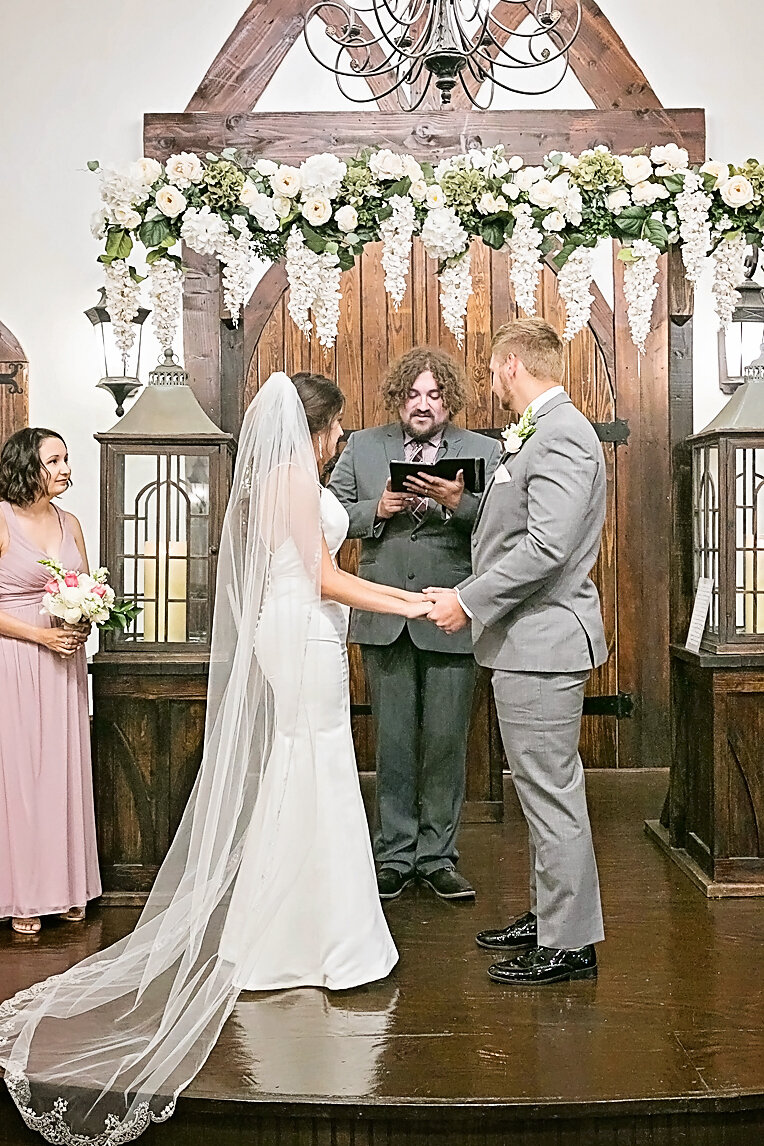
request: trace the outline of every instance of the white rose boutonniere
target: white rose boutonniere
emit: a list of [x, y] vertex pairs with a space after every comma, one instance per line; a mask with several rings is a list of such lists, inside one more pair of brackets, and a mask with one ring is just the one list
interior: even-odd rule
[[506, 426], [501, 435], [506, 453], [517, 454], [526, 440], [536, 432], [536, 425], [529, 407], [517, 424]]

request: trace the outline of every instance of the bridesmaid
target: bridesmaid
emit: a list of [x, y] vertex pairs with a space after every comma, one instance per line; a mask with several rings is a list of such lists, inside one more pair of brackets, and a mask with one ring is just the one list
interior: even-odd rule
[[67, 447], [59, 435], [45, 428], [25, 428], [7, 439], [0, 454], [0, 693], [3, 713], [0, 722], [0, 917], [11, 918], [12, 928], [23, 935], [39, 932], [43, 915], [56, 915], [68, 921], [84, 920], [86, 902], [101, 893], [93, 805], [85, 644], [89, 625], [74, 633], [53, 626], [52, 618], [41, 613], [42, 592], [51, 574], [38, 562], [46, 556], [77, 572], [88, 568], [82, 529], [74, 515], [59, 509], [53, 501], [71, 485]]

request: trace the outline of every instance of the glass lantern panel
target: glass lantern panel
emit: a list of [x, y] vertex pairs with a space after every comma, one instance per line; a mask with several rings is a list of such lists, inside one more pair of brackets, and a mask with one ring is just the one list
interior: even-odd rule
[[706, 444], [695, 448], [693, 452], [693, 536], [694, 578], [696, 585], [700, 576], [713, 578], [713, 591], [708, 625], [711, 632], [719, 633], [719, 510], [719, 458], [718, 447], [714, 444]]
[[736, 628], [738, 633], [751, 637], [764, 632], [764, 449], [752, 447], [735, 449], [735, 534], [736, 556]]
[[123, 552], [119, 555], [124, 569], [123, 591], [141, 607], [142, 612], [121, 639], [128, 642], [167, 643], [205, 642], [209, 639], [210, 621], [209, 595], [210, 457], [206, 454], [178, 454], [168, 451], [160, 454], [125, 454], [120, 512]]

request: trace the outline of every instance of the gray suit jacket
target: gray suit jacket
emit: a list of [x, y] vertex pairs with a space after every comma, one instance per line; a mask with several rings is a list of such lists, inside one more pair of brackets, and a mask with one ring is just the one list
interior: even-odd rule
[[[375, 511], [389, 475], [389, 460], [404, 458], [404, 436], [400, 422], [353, 432], [332, 474], [330, 486], [350, 515], [349, 537], [362, 539], [358, 575], [373, 582], [387, 584], [417, 592], [430, 585], [452, 587], [471, 573], [470, 536], [481, 498], [465, 491], [458, 509], [447, 521], [441, 506], [433, 506], [418, 525], [406, 511], [375, 525]], [[401, 617], [354, 610], [351, 617], [349, 640], [360, 644], [387, 645], [394, 643], [406, 624], [414, 644], [425, 650], [469, 654], [473, 649], [468, 630], [449, 636], [427, 621], [407, 621]], [[437, 457], [485, 457], [487, 473], [492, 473], [501, 454], [498, 443], [483, 435], [460, 429], [450, 424], [445, 429]]]
[[497, 481], [495, 473], [481, 503], [472, 540], [473, 574], [458, 586], [463, 602], [472, 615], [475, 657], [480, 665], [507, 670], [543, 672], [577, 672], [602, 664], [608, 657], [597, 589], [589, 576], [598, 554], [606, 506], [606, 481], [603, 451], [592, 425], [565, 395], [558, 395], [541, 408], [536, 416], [537, 429], [517, 453], [500, 464], [510, 480]]

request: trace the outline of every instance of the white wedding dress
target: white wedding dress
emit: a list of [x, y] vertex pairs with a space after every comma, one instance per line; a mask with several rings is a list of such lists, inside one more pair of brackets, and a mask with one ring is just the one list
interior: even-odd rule
[[[311, 986], [345, 990], [387, 976], [398, 958], [378, 897], [373, 857], [351, 736], [347, 642], [348, 608], [332, 601], [316, 603], [299, 552], [290, 537], [273, 554], [270, 583], [256, 631], [255, 653], [274, 695], [275, 729], [271, 755], [265, 766], [222, 936], [221, 956], [236, 965], [236, 986], [243, 990], [266, 990]], [[348, 530], [348, 513], [329, 489], [320, 490], [322, 531], [334, 560]], [[283, 649], [284, 636], [300, 600], [308, 612], [308, 640], [302, 681]], [[269, 904], [267, 913], [250, 908], [253, 902]]]

